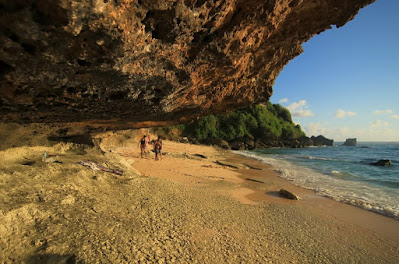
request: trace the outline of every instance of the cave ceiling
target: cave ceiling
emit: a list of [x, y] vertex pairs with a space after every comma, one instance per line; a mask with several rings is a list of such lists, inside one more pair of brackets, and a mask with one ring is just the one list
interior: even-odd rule
[[203, 115], [228, 111], [257, 103], [267, 102], [272, 95], [275, 79], [287, 63], [302, 52], [302, 43], [333, 26], [341, 27], [355, 16], [361, 8], [373, 2], [373, 0], [207, 0], [96, 0], [86, 1], [64, 0], [0, 0], [0, 39], [0, 122], [34, 122], [59, 123], [78, 122], [133, 123], [148, 126], [188, 121]]

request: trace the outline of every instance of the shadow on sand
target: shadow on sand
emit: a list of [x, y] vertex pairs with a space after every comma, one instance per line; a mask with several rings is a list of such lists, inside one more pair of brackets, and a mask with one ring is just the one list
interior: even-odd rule
[[279, 191], [270, 191], [265, 193], [267, 194], [267, 195], [278, 198], [282, 198]]
[[25, 263], [30, 264], [80, 264], [84, 264], [84, 262], [82, 261], [77, 260], [75, 255], [71, 255], [67, 254], [68, 255], [52, 254], [37, 254], [27, 258]]

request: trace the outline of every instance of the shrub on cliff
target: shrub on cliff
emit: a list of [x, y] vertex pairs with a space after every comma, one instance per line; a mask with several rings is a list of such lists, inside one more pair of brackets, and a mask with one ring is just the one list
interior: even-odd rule
[[211, 115], [200, 118], [193, 123], [191, 123], [196, 125], [190, 125], [184, 130], [188, 130], [190, 131], [189, 135], [199, 140], [203, 140], [209, 138], [218, 138], [219, 120], [215, 116]]
[[291, 114], [287, 108], [285, 108], [279, 104], [275, 104], [273, 105], [275, 112], [279, 118], [284, 120], [288, 122], [288, 123], [292, 123], [292, 119]]
[[193, 137], [201, 141], [211, 138], [219, 138], [230, 142], [243, 137], [264, 138], [288, 139], [299, 138], [305, 135], [300, 126], [293, 124], [289, 110], [278, 104], [273, 104], [269, 103], [265, 105], [256, 105], [229, 113], [221, 115], [203, 117], [185, 126], [183, 133], [188, 136]]

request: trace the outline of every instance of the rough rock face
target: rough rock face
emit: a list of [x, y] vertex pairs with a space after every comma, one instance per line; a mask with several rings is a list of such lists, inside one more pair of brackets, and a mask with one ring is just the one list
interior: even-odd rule
[[333, 146], [333, 140], [325, 138], [324, 136], [320, 135], [316, 137], [314, 136], [313, 135], [310, 139], [312, 140], [314, 146], [324, 146], [322, 145], [329, 146]]
[[343, 144], [343, 146], [356, 146], [357, 144], [357, 139], [355, 138], [348, 138]]
[[0, 0], [0, 44], [0, 122], [76, 122], [80, 121], [135, 122], [153, 121], [142, 125], [159, 124], [163, 121], [179, 122], [205, 114], [220, 112], [268, 100], [272, 93], [272, 87], [277, 76], [284, 66], [302, 51], [301, 44], [316, 34], [328, 29], [331, 25], [342, 26], [356, 15], [358, 10], [375, 0], [278, 0], [86, 0]]

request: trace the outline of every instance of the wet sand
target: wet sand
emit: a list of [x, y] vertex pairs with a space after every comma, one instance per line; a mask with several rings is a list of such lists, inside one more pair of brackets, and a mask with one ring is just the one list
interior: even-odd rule
[[[397, 263], [399, 252], [398, 221], [314, 195], [311, 191], [296, 187], [283, 179], [269, 166], [235, 154], [209, 147], [164, 141], [164, 160], [155, 161], [151, 152], [147, 158], [140, 158], [138, 144], [139, 132], [120, 131], [115, 133], [107, 132], [96, 136], [99, 147], [91, 147], [68, 143], [48, 144], [43, 141], [27, 141], [23, 144], [9, 141], [7, 147], [0, 151], [0, 263]], [[105, 167], [124, 170], [123, 176], [88, 168], [76, 163], [83, 160], [92, 160]], [[282, 198], [277, 193], [283, 187], [299, 195], [303, 200], [295, 201]], [[41, 155], [44, 150], [55, 155], [54, 159], [63, 163], [41, 162]], [[6, 139], [22, 138], [15, 133]]]

